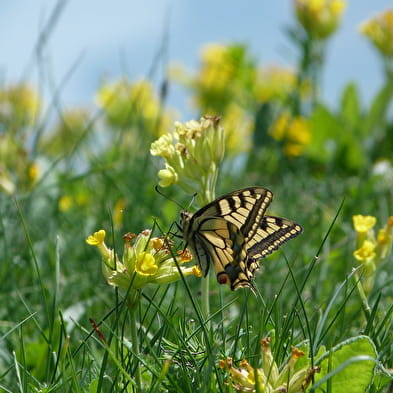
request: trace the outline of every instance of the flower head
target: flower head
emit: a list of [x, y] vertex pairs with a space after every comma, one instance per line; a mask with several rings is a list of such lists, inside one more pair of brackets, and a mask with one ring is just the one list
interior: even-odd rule
[[97, 97], [98, 103], [105, 113], [107, 122], [114, 127], [127, 127], [138, 132], [142, 130], [146, 131], [152, 135], [159, 135], [172, 123], [172, 114], [168, 111], [163, 111], [159, 98], [150, 82], [146, 80], [140, 80], [135, 82], [131, 82], [124, 78], [111, 83], [108, 83], [102, 86], [99, 91]]
[[353, 223], [355, 230], [356, 231], [362, 233], [366, 233], [369, 231], [375, 226], [376, 222], [376, 218], [373, 216], [354, 215], [356, 216], [353, 216]]
[[[175, 122], [175, 131], [171, 134], [165, 134], [152, 143], [150, 151], [152, 155], [164, 157], [165, 163], [165, 168], [161, 169], [158, 173], [159, 178], [161, 179], [159, 184], [164, 187], [175, 183], [182, 187], [186, 192], [193, 193], [203, 190], [208, 193], [214, 188], [219, 165], [223, 159], [224, 151], [224, 133], [222, 128], [219, 124], [220, 119], [217, 117], [205, 116], [199, 121], [193, 120], [185, 123]], [[198, 198], [203, 198], [207, 196], [198, 194]]]
[[295, 157], [302, 154], [311, 141], [311, 129], [309, 123], [305, 118], [298, 116], [292, 118], [288, 113], [284, 113], [279, 117], [269, 130], [270, 135], [276, 140], [284, 142], [284, 153], [289, 157]]
[[360, 27], [361, 33], [365, 35], [384, 56], [393, 56], [393, 9], [389, 9], [382, 13], [363, 23]]
[[106, 246], [104, 241], [105, 237], [105, 230], [100, 230], [87, 238], [86, 242], [91, 245], [97, 246], [103, 258], [103, 262], [102, 267], [104, 276], [109, 284], [127, 290], [130, 288], [137, 289], [142, 288], [150, 283], [159, 284], [165, 284], [170, 283], [179, 279], [183, 276], [193, 275], [200, 276], [198, 270], [193, 266], [189, 267], [181, 266], [185, 262], [192, 260], [188, 250], [180, 252], [174, 259], [170, 249], [170, 240], [162, 237], [151, 237], [151, 230], [146, 230], [137, 235], [129, 233], [124, 236], [124, 249], [122, 261], [114, 255], [114, 251]]
[[379, 263], [387, 257], [390, 253], [393, 240], [393, 216], [389, 217], [385, 226], [385, 227], [379, 229], [376, 237], [373, 229], [376, 223], [376, 218], [372, 216], [355, 215], [353, 218], [354, 227], [357, 232], [357, 247], [353, 254], [354, 258], [361, 264], [362, 264], [361, 269], [363, 281], [363, 289], [366, 293], [370, 292], [374, 284], [375, 272]]
[[304, 391], [311, 382], [312, 375], [320, 371], [318, 367], [311, 368], [308, 364], [299, 369], [295, 367], [299, 358], [304, 356], [304, 352], [293, 346], [289, 360], [282, 368], [280, 372], [270, 349], [270, 339], [266, 338], [261, 341], [262, 353], [262, 368], [253, 369], [245, 359], [240, 362], [239, 368], [234, 367], [232, 358], [228, 358], [219, 362], [219, 368], [228, 370], [231, 376], [232, 384], [236, 391], [241, 392], [257, 392], [272, 393], [279, 392], [294, 393]]
[[309, 36], [319, 39], [325, 39], [335, 31], [340, 21], [341, 15], [346, 7], [346, 2], [342, 0], [294, 0], [294, 3], [296, 15], [299, 21]]

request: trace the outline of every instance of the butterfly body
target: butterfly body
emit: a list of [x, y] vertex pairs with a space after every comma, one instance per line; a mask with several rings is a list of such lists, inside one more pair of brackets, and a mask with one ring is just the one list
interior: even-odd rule
[[241, 287], [252, 287], [252, 281], [255, 271], [259, 269], [258, 260], [268, 255], [274, 251], [282, 244], [301, 233], [302, 229], [300, 225], [288, 219], [264, 215], [273, 197], [272, 191], [262, 187], [250, 187], [232, 192], [217, 199], [203, 207], [194, 214], [185, 211], [181, 212], [181, 222], [183, 238], [197, 260], [204, 276], [208, 275], [209, 267], [213, 266], [217, 277], [217, 281], [221, 284], [229, 283], [233, 291]]

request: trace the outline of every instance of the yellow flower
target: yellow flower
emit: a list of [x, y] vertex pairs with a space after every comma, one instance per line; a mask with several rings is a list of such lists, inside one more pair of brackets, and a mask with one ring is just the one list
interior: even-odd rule
[[269, 130], [269, 134], [276, 140], [284, 142], [284, 153], [289, 157], [295, 157], [302, 154], [311, 141], [311, 129], [309, 123], [305, 118], [298, 116], [291, 118], [288, 113], [283, 113], [278, 117]]
[[346, 6], [346, 2], [342, 0], [294, 0], [294, 5], [297, 18], [307, 33], [312, 37], [319, 39], [325, 39], [335, 31], [340, 21], [341, 16]]
[[[259, 70], [255, 87], [255, 92], [256, 98], [260, 103], [276, 100], [282, 101], [287, 99], [290, 94], [297, 88], [297, 76], [293, 70], [276, 65], [272, 66], [264, 67]], [[306, 84], [300, 88], [306, 92]]]
[[[166, 186], [176, 183], [189, 193], [199, 193], [197, 196], [198, 200], [212, 201], [211, 195], [214, 189], [219, 165], [223, 159], [225, 147], [223, 129], [219, 124], [221, 118], [209, 116], [205, 116], [198, 121], [193, 120], [185, 123], [175, 122], [175, 132], [161, 137], [151, 145], [151, 154], [161, 156], [165, 159], [165, 168], [160, 170], [158, 174], [161, 180], [159, 185]], [[201, 194], [202, 189], [204, 193]]]
[[[125, 290], [131, 289], [139, 289], [145, 287], [148, 283], [159, 284], [168, 284], [181, 278], [181, 274], [184, 276], [193, 275], [200, 276], [198, 270], [193, 266], [188, 267], [180, 266], [183, 262], [191, 260], [188, 249], [174, 258], [170, 250], [170, 241], [166, 238], [159, 238], [151, 237], [151, 230], [146, 230], [137, 235], [127, 233], [124, 237], [124, 250], [122, 260], [115, 256], [113, 250], [108, 249], [104, 243], [105, 235], [105, 230], [100, 230], [87, 238], [86, 242], [91, 245], [97, 246], [103, 257], [102, 269], [105, 278], [110, 285], [121, 288]], [[187, 258], [182, 253], [189, 257]]]
[[33, 88], [25, 84], [21, 84], [19, 85], [11, 86], [6, 89], [0, 89], [0, 117], [3, 123], [6, 121], [11, 124], [8, 125], [9, 131], [16, 131], [27, 125], [31, 125], [36, 118], [39, 112], [41, 104], [39, 96]]
[[353, 223], [355, 231], [356, 231], [360, 233], [365, 233], [372, 229], [375, 226], [376, 222], [376, 218], [373, 216], [354, 215], [356, 216], [353, 216]]
[[58, 204], [59, 208], [60, 211], [65, 212], [71, 209], [74, 204], [74, 202], [71, 196], [69, 195], [63, 195], [59, 200]]
[[39, 166], [37, 163], [34, 162], [30, 164], [28, 168], [28, 176], [31, 182], [31, 183], [35, 183], [39, 175], [40, 171]]
[[91, 235], [90, 234], [86, 240], [87, 244], [91, 245], [95, 245], [97, 246], [103, 244], [106, 234], [105, 230], [100, 230]]
[[232, 358], [219, 361], [219, 368], [228, 370], [231, 376], [233, 387], [239, 392], [255, 392], [274, 393], [281, 392], [294, 393], [306, 390], [307, 387], [311, 382], [313, 374], [320, 372], [319, 367], [310, 368], [310, 362], [299, 370], [295, 371], [295, 366], [299, 358], [304, 356], [304, 352], [294, 347], [293, 347], [290, 359], [282, 368], [281, 373], [274, 359], [270, 349], [270, 339], [266, 338], [261, 341], [262, 351], [262, 368], [253, 368], [245, 359], [241, 361], [238, 368], [234, 367]]
[[389, 9], [382, 13], [363, 23], [360, 27], [361, 33], [365, 35], [375, 46], [383, 55], [389, 56], [393, 56], [393, 9]]
[[124, 78], [111, 83], [106, 84], [101, 87], [97, 96], [97, 101], [100, 107], [104, 110], [108, 123], [117, 127], [130, 127], [137, 132], [141, 130], [146, 131], [153, 135], [160, 135], [167, 129], [172, 122], [172, 115], [170, 111], [163, 111], [160, 100], [151, 83], [146, 80], [142, 80], [131, 82]]
[[375, 257], [376, 255], [375, 250], [376, 244], [373, 242], [369, 240], [365, 240], [363, 243], [362, 247], [358, 249], [354, 252], [354, 256], [358, 261], [363, 262], [368, 262], [372, 261]]
[[150, 276], [155, 274], [157, 272], [158, 268], [157, 264], [156, 264], [154, 256], [152, 254], [145, 252], [143, 252], [137, 256], [136, 265], [135, 264], [136, 271], [137, 273]]
[[99, 230], [92, 235], [88, 236], [86, 240], [86, 243], [90, 245], [96, 246], [99, 250], [103, 258], [103, 260], [106, 265], [110, 265], [113, 261], [113, 252], [106, 245], [104, 241], [105, 239], [106, 234], [105, 230]]

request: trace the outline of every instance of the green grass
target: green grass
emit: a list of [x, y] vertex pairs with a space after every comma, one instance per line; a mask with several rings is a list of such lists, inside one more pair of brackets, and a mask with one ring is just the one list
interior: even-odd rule
[[[226, 60], [237, 70], [222, 91], [198, 85], [198, 75], [194, 77], [190, 93], [199, 103], [198, 112], [220, 113], [223, 123], [231, 118], [234, 103], [240, 106], [242, 113], [252, 124], [252, 135], [246, 136], [247, 122], [233, 124], [239, 132], [238, 147], [249, 139], [249, 149], [238, 152], [232, 146], [220, 168], [216, 196], [244, 187], [258, 185], [271, 189], [275, 195], [269, 213], [295, 220], [303, 226], [305, 232], [262, 261], [254, 282], [256, 295], [247, 289], [231, 292], [229, 288], [218, 284], [212, 272], [208, 275], [210, 314], [206, 315], [202, 306], [201, 278], [191, 276], [168, 285], [149, 285], [142, 290], [139, 299], [132, 303], [126, 293], [108, 285], [103, 277], [100, 257], [96, 249], [86, 244], [85, 238], [101, 228], [107, 231], [106, 243], [121, 255], [123, 247], [123, 234], [155, 227], [155, 237], [167, 233], [179, 219], [180, 206], [188, 207], [195, 197], [176, 186], [165, 188], [162, 195], [156, 192], [157, 172], [164, 162], [149, 154], [150, 145], [160, 133], [170, 131], [164, 91], [160, 97], [153, 92], [145, 99], [146, 90], [137, 90], [134, 83], [121, 83], [113, 90], [111, 99], [95, 113], [62, 111], [56, 96], [48, 110], [61, 110], [54, 126], [46, 113], [31, 114], [22, 98], [12, 101], [9, 113], [1, 114], [0, 143], [0, 392], [235, 392], [235, 380], [218, 363], [231, 357], [235, 368], [243, 358], [255, 369], [265, 368], [265, 375], [273, 374], [274, 367], [261, 349], [261, 339], [270, 337], [272, 355], [277, 366], [285, 370], [293, 345], [306, 352], [283, 382], [288, 382], [295, 371], [316, 366], [321, 367], [306, 386], [309, 392], [392, 392], [393, 326], [392, 253], [378, 263], [369, 292], [363, 293], [366, 278], [354, 256], [357, 236], [352, 224], [353, 214], [375, 215], [379, 229], [393, 213], [392, 173], [375, 174], [376, 164], [382, 161], [392, 166], [391, 75], [368, 107], [363, 107], [355, 84], [348, 84], [343, 90], [338, 110], [326, 107], [318, 97], [318, 85], [312, 86], [311, 98], [303, 97], [296, 84], [286, 98], [260, 103], [251, 90], [258, 67], [243, 45], [229, 45]], [[294, 142], [289, 134], [278, 140], [273, 138], [270, 129], [282, 112], [308, 120], [312, 138], [295, 158], [285, 154], [287, 144]], [[312, 63], [297, 71], [298, 83], [316, 75], [321, 64]], [[40, 166], [38, 178], [28, 175], [33, 163]], [[299, 54], [306, 48], [301, 40], [297, 41]], [[14, 191], [6, 190], [6, 180], [14, 184]], [[184, 246], [176, 237], [174, 251]], [[256, 386], [254, 391], [265, 392]]]

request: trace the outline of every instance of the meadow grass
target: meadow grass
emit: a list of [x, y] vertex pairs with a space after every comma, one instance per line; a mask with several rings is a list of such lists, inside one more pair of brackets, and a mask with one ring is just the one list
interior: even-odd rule
[[[386, 82], [368, 107], [363, 107], [356, 85], [351, 83], [344, 87], [339, 108], [327, 108], [318, 95], [318, 77], [323, 63], [313, 63], [309, 50], [325, 50], [312, 33], [300, 29], [292, 36], [304, 61], [295, 75], [279, 69], [279, 78], [288, 77], [288, 85], [270, 86], [271, 78], [259, 81], [255, 61], [244, 45], [214, 45], [205, 50], [205, 60], [213, 55], [218, 64], [205, 63], [187, 85], [200, 113], [219, 113], [225, 133], [225, 157], [217, 166], [213, 183], [216, 196], [244, 187], [260, 185], [273, 190], [274, 200], [267, 212], [299, 222], [305, 232], [262, 261], [254, 281], [255, 295], [247, 288], [231, 291], [228, 286], [218, 284], [212, 271], [206, 278], [179, 274], [178, 280], [169, 284], [148, 284], [137, 291], [131, 278], [127, 289], [108, 285], [100, 254], [84, 240], [99, 229], [106, 229], [106, 244], [118, 255], [123, 255], [124, 235], [153, 227], [153, 236], [171, 235], [173, 256], [185, 246], [174, 234], [182, 205], [194, 212], [199, 198], [188, 191], [181, 176], [175, 186], [173, 172], [157, 177], [165, 161], [150, 154], [151, 142], [173, 129], [174, 114], [165, 107], [165, 89], [158, 95], [149, 81], [130, 82], [126, 79], [103, 85], [97, 93], [100, 108], [94, 113], [84, 110], [62, 111], [56, 96], [48, 111], [61, 109], [54, 125], [49, 114], [37, 110], [35, 92], [25, 85], [2, 89], [1, 103], [9, 105], [1, 118], [0, 214], [0, 392], [225, 392], [244, 391], [267, 392], [392, 392], [392, 350], [393, 304], [391, 234], [372, 233], [372, 228], [362, 235], [353, 227], [353, 215], [372, 215], [378, 220], [375, 229], [392, 227], [393, 181], [391, 130], [392, 74], [387, 73]], [[221, 80], [213, 77], [217, 69], [226, 71]], [[168, 181], [160, 193], [156, 191], [157, 182]], [[207, 195], [202, 187], [193, 191]]]

